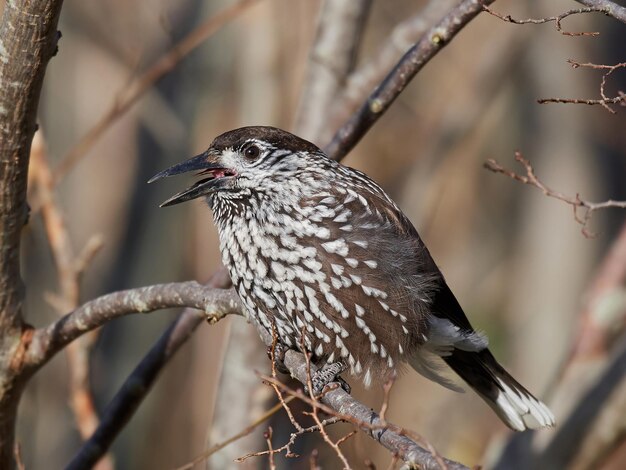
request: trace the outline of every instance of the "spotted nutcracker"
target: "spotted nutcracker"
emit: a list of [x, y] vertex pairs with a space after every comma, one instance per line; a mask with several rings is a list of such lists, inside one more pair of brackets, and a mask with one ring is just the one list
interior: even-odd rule
[[159, 173], [150, 181], [195, 170], [204, 178], [161, 204], [167, 206], [204, 196], [213, 213], [219, 234], [222, 259], [252, 322], [270, 332], [275, 328], [281, 348], [306, 349], [321, 369], [314, 377], [316, 389], [347, 369], [367, 385], [385, 380], [405, 362], [424, 376], [456, 391], [461, 389], [442, 374], [440, 366], [445, 363], [485, 400], [508, 426], [517, 431], [556, 424], [552, 412], [505, 371], [489, 350], [486, 335], [474, 330], [413, 225], [381, 187], [363, 173], [331, 160], [314, 144], [274, 127], [245, 127], [219, 135], [204, 153]]

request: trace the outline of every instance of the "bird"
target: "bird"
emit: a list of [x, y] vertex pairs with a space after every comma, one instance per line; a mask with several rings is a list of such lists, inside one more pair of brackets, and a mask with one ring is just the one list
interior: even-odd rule
[[464, 391], [447, 374], [446, 365], [485, 401], [509, 428], [517, 431], [555, 426], [554, 414], [499, 364], [489, 349], [487, 335], [473, 328], [413, 224], [384, 190], [366, 174], [331, 159], [313, 143], [278, 128], [266, 126], [249, 126], [228, 131], [216, 137], [205, 152], [157, 173], [149, 182], [192, 171], [202, 178], [162, 203], [162, 208], [204, 196], [212, 212], [219, 236], [221, 257], [250, 320], [257, 327], [274, 334], [282, 351], [292, 349], [310, 354], [312, 363], [319, 367], [312, 384], [318, 391], [347, 371], [368, 386], [394, 377], [407, 364], [424, 376], [454, 391]]

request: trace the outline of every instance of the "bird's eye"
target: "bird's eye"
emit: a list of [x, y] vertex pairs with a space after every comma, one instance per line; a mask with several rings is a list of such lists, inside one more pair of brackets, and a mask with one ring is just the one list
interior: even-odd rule
[[245, 147], [245, 148], [243, 152], [244, 156], [249, 160], [255, 160], [259, 157], [261, 152], [258, 146], [252, 144]]

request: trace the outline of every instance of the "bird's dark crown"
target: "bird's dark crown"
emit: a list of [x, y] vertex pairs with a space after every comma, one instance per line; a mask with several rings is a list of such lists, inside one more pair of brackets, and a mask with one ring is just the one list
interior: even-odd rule
[[294, 152], [302, 151], [316, 153], [321, 151], [317, 146], [310, 142], [278, 128], [267, 126], [248, 126], [229, 131], [216, 137], [209, 148], [221, 151], [228, 148], [237, 149], [250, 140], [257, 140], [267, 142], [277, 149], [282, 149]]

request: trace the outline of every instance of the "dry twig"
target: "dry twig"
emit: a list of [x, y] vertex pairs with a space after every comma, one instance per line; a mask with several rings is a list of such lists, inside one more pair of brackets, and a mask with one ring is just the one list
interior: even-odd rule
[[[621, 201], [609, 200], [602, 202], [596, 203], [584, 200], [580, 198], [579, 193], [574, 197], [563, 194], [550, 188], [538, 179], [529, 161], [524, 158], [520, 152], [515, 152], [515, 160], [522, 164], [526, 171], [526, 175], [521, 175], [514, 172], [503, 167], [493, 159], [489, 159], [484, 165], [485, 168], [495, 173], [503, 174], [517, 181], [540, 189], [546, 196], [558, 199], [572, 206], [575, 220], [582, 226], [581, 230], [584, 236], [590, 238], [596, 235], [588, 231], [587, 226], [590, 219], [593, 213], [598, 210], [610, 208], [626, 208], [626, 201]], [[579, 212], [579, 209], [583, 210], [582, 216]]]
[[275, 470], [276, 468], [274, 457], [275, 452], [272, 446], [272, 429], [270, 426], [264, 434], [268, 447], [268, 456], [269, 466], [270, 470]]
[[621, 106], [626, 106], [626, 94], [621, 90], [617, 92], [618, 96], [614, 97], [607, 96], [605, 87], [607, 79], [615, 70], [626, 67], [626, 62], [610, 65], [606, 65], [590, 63], [580, 63], [570, 59], [567, 61], [575, 68], [590, 68], [600, 70], [606, 70], [602, 77], [600, 85], [600, 91], [601, 99], [578, 99], [556, 98], [551, 98], [539, 99], [538, 103], [542, 104], [547, 103], [567, 103], [593, 105], [601, 105], [612, 114], [616, 114], [615, 110], [608, 105], [613, 104], [618, 104]]
[[605, 9], [601, 7], [591, 7], [575, 9], [571, 9], [556, 16], [541, 18], [516, 19], [509, 15], [503, 15], [491, 9], [487, 6], [483, 5], [483, 10], [493, 16], [510, 23], [519, 25], [530, 24], [543, 24], [551, 22], [555, 22], [555, 27], [558, 32], [564, 35], [571, 36], [598, 36], [600, 32], [570, 32], [562, 29], [562, 20], [570, 16], [580, 14], [596, 12], [605, 13]]
[[[232, 443], [250, 434], [261, 424], [266, 421], [283, 408], [283, 405], [279, 403], [267, 411], [260, 417], [240, 432], [224, 441], [214, 445], [188, 463], [176, 468], [175, 470], [189, 470], [199, 463], [208, 459], [212, 455]], [[295, 399], [293, 397], [289, 397], [284, 401], [287, 403]]]
[[[319, 418], [318, 411], [318, 407], [314, 403], [319, 403], [317, 398], [314, 393], [312, 381], [311, 357], [310, 353], [305, 352], [304, 355], [306, 370], [306, 383], [310, 401], [310, 403], [313, 403], [311, 416], [312, 416], [319, 429], [319, 433], [327, 444], [333, 449], [335, 453], [342, 462], [344, 466], [344, 470], [350, 469], [351, 467], [345, 456], [339, 447], [339, 443], [333, 441], [327, 433], [323, 421]], [[307, 351], [304, 339], [307, 329], [303, 327], [300, 337], [301, 341], [301, 351]], [[339, 417], [332, 413], [328, 413], [332, 416]], [[328, 386], [324, 392], [330, 388]]]
[[[420, 465], [425, 469], [436, 469], [447, 468], [451, 470], [468, 469], [459, 463], [436, 457], [431, 450], [426, 451], [411, 437], [413, 433], [396, 425], [387, 422], [383, 423], [378, 415], [370, 409], [361, 404], [339, 387], [330, 390], [319, 400], [298, 390], [293, 390], [281, 382], [271, 377], [261, 376], [261, 379], [269, 383], [273, 383], [285, 393], [301, 400], [308, 404], [315, 410], [320, 411], [342, 421], [350, 423], [362, 430], [409, 464]], [[298, 380], [307, 382], [303, 374], [306, 369], [306, 359], [302, 354], [291, 350], [286, 353], [288, 367]], [[425, 445], [423, 439], [419, 438], [425, 448], [430, 446]]]

